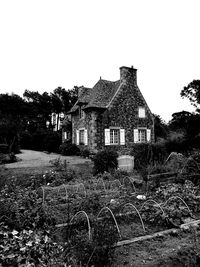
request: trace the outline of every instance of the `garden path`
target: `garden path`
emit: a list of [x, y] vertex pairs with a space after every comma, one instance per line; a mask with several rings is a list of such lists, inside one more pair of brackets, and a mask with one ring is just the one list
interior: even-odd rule
[[89, 163], [92, 161], [89, 159], [87, 159], [76, 156], [63, 156], [59, 154], [53, 153], [47, 153], [38, 151], [28, 150], [21, 150], [21, 153], [16, 155], [19, 160], [18, 162], [7, 164], [4, 166], [7, 168], [16, 168], [41, 167], [49, 167], [53, 165], [48, 161], [53, 160], [60, 158], [63, 162], [63, 160], [66, 160], [69, 165], [73, 165]]

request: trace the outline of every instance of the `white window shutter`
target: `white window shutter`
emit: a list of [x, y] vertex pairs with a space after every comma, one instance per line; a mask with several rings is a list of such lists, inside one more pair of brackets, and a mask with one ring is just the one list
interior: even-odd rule
[[79, 130], [76, 130], [76, 144], [79, 145]]
[[110, 129], [106, 129], [104, 130], [105, 134], [105, 145], [110, 145]]
[[84, 131], [84, 145], [88, 145], [88, 132], [86, 128]]
[[60, 117], [58, 113], [57, 115], [57, 130], [61, 129], [60, 128]]
[[138, 129], [134, 129], [134, 143], [138, 143]]
[[120, 145], [125, 145], [125, 129], [120, 129]]
[[151, 140], [151, 130], [149, 129], [147, 129], [147, 142], [150, 142]]
[[64, 139], [67, 139], [67, 132], [64, 132]]

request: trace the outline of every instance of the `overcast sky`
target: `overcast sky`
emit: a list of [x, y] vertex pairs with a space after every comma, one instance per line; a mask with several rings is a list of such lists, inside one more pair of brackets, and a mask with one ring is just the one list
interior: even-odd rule
[[200, 79], [200, 4], [199, 0], [110, 0], [5, 0], [0, 0], [0, 93], [14, 93], [22, 95], [25, 89], [42, 92], [46, 91], [51, 92], [59, 86], [70, 89], [75, 85], [93, 87], [101, 75], [102, 79], [114, 81], [119, 79], [119, 67], [132, 65], [138, 69], [138, 85], [146, 100], [152, 112], [158, 114], [166, 121], [170, 119], [172, 113], [184, 110], [194, 111], [188, 100], [182, 100], [180, 93], [182, 88], [194, 79]]

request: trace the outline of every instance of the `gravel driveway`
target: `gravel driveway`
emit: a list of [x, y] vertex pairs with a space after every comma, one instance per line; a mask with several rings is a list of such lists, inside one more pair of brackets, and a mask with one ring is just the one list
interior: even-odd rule
[[7, 164], [4, 166], [7, 168], [19, 168], [38, 167], [49, 167], [53, 165], [48, 161], [53, 160], [60, 158], [63, 162], [63, 160], [66, 160], [68, 164], [72, 165], [88, 163], [92, 163], [90, 159], [86, 159], [76, 156], [63, 156], [59, 154], [53, 153], [48, 154], [48, 153], [30, 150], [21, 150], [21, 153], [16, 155], [19, 160], [18, 162]]

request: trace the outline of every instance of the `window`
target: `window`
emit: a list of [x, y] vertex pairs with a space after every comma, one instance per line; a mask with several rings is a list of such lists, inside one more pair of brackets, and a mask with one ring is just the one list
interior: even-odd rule
[[134, 129], [134, 143], [141, 143], [150, 142], [151, 140], [151, 129], [141, 128], [137, 129]]
[[68, 131], [66, 132], [64, 132], [64, 138], [65, 140], [69, 140], [70, 138], [70, 132]]
[[80, 144], [84, 144], [84, 130], [80, 130], [79, 133], [79, 140]]
[[52, 113], [51, 117], [52, 115], [51, 119], [53, 119], [51, 121], [53, 126], [54, 125], [56, 124], [56, 113]]
[[82, 129], [76, 130], [76, 144], [79, 145], [88, 145], [88, 133], [87, 129], [83, 128], [80, 128]]
[[105, 131], [105, 145], [125, 145], [125, 131], [124, 129], [116, 128], [118, 129], [114, 128], [109, 128], [111, 129], [107, 129], [103, 130]]
[[110, 129], [110, 144], [116, 145], [114, 144], [118, 145], [120, 140], [120, 138], [119, 140], [120, 134], [119, 129]]
[[140, 118], [145, 118], [146, 116], [145, 108], [143, 107], [139, 107], [138, 112], [139, 119]]
[[138, 129], [138, 142], [141, 143], [145, 143], [147, 140], [146, 129]]

